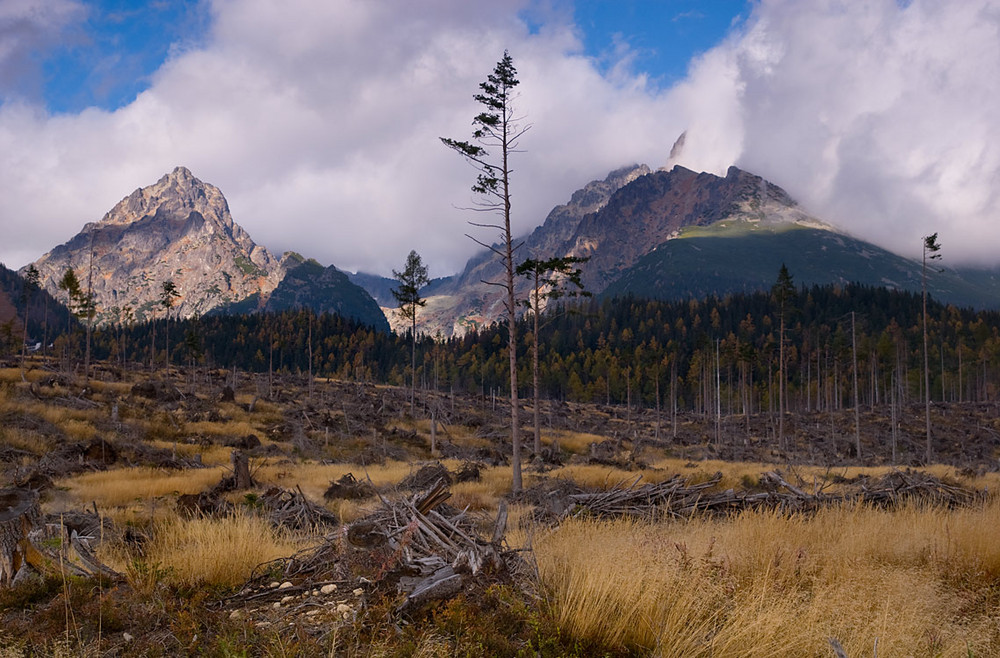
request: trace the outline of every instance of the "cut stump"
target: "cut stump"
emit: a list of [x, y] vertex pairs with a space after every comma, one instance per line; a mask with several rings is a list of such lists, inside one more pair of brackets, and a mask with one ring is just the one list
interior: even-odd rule
[[0, 493], [0, 583], [8, 587], [12, 585], [15, 576], [25, 562], [31, 548], [28, 536], [32, 529], [41, 523], [42, 516], [40, 511], [38, 494], [30, 489], [2, 489]]

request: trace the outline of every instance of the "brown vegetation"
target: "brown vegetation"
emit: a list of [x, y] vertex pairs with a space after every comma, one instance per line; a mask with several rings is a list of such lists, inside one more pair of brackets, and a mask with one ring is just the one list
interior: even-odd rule
[[[543, 403], [542, 455], [525, 454], [524, 491], [512, 496], [503, 406], [484, 399], [421, 392], [411, 417], [408, 390], [346, 382], [314, 382], [277, 377], [270, 388], [238, 372], [231, 401], [223, 401], [222, 386], [234, 384], [231, 372], [195, 385], [182, 371], [150, 388], [101, 366], [86, 391], [74, 377], [34, 368], [23, 383], [18, 369], [0, 370], [0, 486], [40, 492], [44, 531], [31, 535], [42, 565], [0, 592], [0, 643], [6, 656], [71, 653], [82, 655], [665, 655], [669, 656], [834, 655], [831, 638], [850, 655], [997, 655], [1000, 651], [1000, 505], [982, 492], [998, 488], [994, 410], [971, 404], [934, 406], [936, 440], [969, 457], [964, 465], [895, 470], [879, 450], [885, 431], [876, 415], [862, 415], [863, 462], [847, 455], [853, 443], [853, 413], [790, 415], [785, 424], [787, 451], [774, 452], [769, 418], [725, 418], [720, 442], [712, 418], [682, 413], [676, 433], [652, 413], [607, 406]], [[244, 454], [248, 481], [236, 482], [231, 455]], [[424, 411], [434, 407], [437, 423], [433, 431]]]

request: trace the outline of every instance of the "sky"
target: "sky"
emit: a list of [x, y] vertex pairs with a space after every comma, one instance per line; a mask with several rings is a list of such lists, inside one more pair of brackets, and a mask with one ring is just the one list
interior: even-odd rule
[[459, 271], [481, 242], [497, 237], [469, 226], [475, 172], [437, 138], [470, 139], [478, 86], [507, 49], [519, 73], [517, 111], [528, 129], [513, 160], [512, 199], [514, 232], [528, 233], [575, 190], [625, 164], [666, 167], [673, 142], [687, 133], [677, 164], [722, 175], [733, 164], [781, 185], [810, 212], [852, 234], [912, 257], [919, 257], [923, 236], [937, 232], [946, 264], [1000, 264], [1000, 0], [497, 0], [148, 0], [0, 0], [0, 263], [19, 268], [68, 239], [135, 189], [149, 185], [180, 164], [224, 192], [236, 222], [276, 255], [290, 249], [344, 270], [391, 274], [416, 249], [436, 277]]

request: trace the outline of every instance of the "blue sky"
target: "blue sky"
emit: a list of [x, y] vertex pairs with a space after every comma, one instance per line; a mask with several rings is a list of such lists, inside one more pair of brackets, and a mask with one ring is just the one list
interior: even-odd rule
[[205, 6], [197, 0], [156, 0], [145, 2], [130, 0], [89, 0], [83, 3], [87, 17], [67, 32], [65, 40], [51, 49], [37, 54], [43, 63], [43, 96], [46, 107], [55, 113], [75, 113], [92, 106], [113, 110], [128, 104], [142, 91], [149, 87], [152, 74], [162, 65], [174, 48], [195, 46], [203, 37], [209, 23]]
[[[20, 268], [98, 219], [122, 198], [180, 165], [224, 191], [236, 221], [273, 253], [294, 250], [340, 268], [388, 274], [415, 248], [439, 277], [459, 270], [477, 247], [465, 237], [472, 173], [437, 138], [468, 138], [476, 88], [506, 49], [512, 53], [521, 82], [518, 106], [530, 127], [515, 163], [514, 229], [526, 234], [580, 187], [623, 165], [681, 166], [722, 175], [734, 164], [784, 187], [807, 211], [862, 238], [910, 256], [919, 256], [920, 237], [937, 231], [948, 263], [1000, 264], [996, 226], [1000, 221], [1000, 0], [865, 0], [615, 0], [280, 0], [0, 0], [0, 248], [0, 262]], [[671, 146], [685, 133], [684, 150], [671, 159]]]
[[[43, 62], [42, 102], [53, 113], [76, 113], [92, 106], [113, 111], [132, 102], [136, 96], [150, 86], [151, 78], [173, 51], [195, 47], [205, 39], [211, 20], [205, 3], [198, 0], [83, 0], [87, 18], [67, 33], [65, 41], [35, 55]], [[617, 62], [620, 49], [627, 46], [632, 52], [629, 67], [633, 72], [648, 74], [651, 85], [665, 89], [684, 77], [691, 58], [714, 47], [749, 14], [749, 0], [580, 0], [572, 3], [572, 12], [585, 51], [599, 69], [606, 72]]]
[[735, 27], [739, 26], [749, 13], [749, 2], [745, 0], [637, 0], [628, 1], [599, 0], [580, 0], [574, 3], [574, 20], [583, 33], [583, 44], [588, 53], [605, 66], [614, 59], [615, 47], [625, 43], [634, 52], [633, 69], [650, 75], [652, 84], [662, 88], [671, 86], [684, 77], [691, 58], [717, 45]]

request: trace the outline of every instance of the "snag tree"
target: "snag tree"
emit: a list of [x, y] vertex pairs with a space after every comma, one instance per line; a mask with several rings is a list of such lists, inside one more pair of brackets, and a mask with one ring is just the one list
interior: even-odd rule
[[510, 156], [518, 150], [518, 141], [530, 127], [521, 123], [514, 110], [515, 89], [519, 83], [511, 56], [506, 52], [484, 82], [479, 85], [481, 92], [473, 96], [483, 109], [473, 120], [474, 129], [471, 142], [444, 138], [440, 138], [446, 146], [463, 156], [479, 172], [472, 190], [477, 196], [476, 210], [499, 215], [500, 223], [485, 223], [469, 222], [474, 226], [499, 230], [500, 245], [488, 244], [469, 236], [475, 241], [500, 257], [505, 273], [503, 281], [490, 281], [486, 283], [504, 288], [507, 326], [510, 386], [512, 452], [512, 492], [519, 492], [522, 487], [519, 416], [516, 358], [516, 306], [514, 284], [515, 268], [513, 259], [515, 249], [511, 227]]

